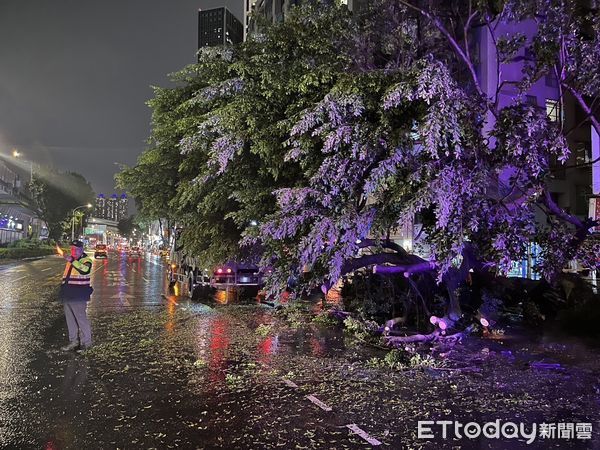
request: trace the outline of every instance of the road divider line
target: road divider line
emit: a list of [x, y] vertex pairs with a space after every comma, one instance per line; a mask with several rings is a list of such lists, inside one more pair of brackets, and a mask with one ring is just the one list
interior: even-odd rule
[[144, 281], [149, 282], [151, 281], [145, 277], [142, 277]]
[[26, 278], [28, 276], [24, 276], [19, 278], [18, 279], [12, 280], [13, 283], [21, 280]]
[[348, 424], [350, 425], [346, 425], [346, 427], [359, 436], [368, 443], [373, 446], [378, 446], [383, 444], [378, 440], [370, 436], [370, 435], [355, 424]]
[[[378, 446], [382, 445], [382, 442], [368, 434], [368, 433], [355, 424], [350, 424], [345, 426], [347, 428], [353, 433], [360, 437], [372, 446]], [[306, 398], [326, 412], [331, 412], [332, 408], [323, 402], [313, 395], [307, 395]], [[284, 384], [290, 387], [296, 389], [300, 387], [295, 383], [289, 379], [281, 378]]]
[[51, 268], [44, 268], [46, 269], [41, 269], [42, 272], [47, 271], [53, 269]]
[[328, 412], [332, 412], [332, 408], [323, 402], [313, 395], [307, 395], [306, 398], [319, 407], [323, 410]]

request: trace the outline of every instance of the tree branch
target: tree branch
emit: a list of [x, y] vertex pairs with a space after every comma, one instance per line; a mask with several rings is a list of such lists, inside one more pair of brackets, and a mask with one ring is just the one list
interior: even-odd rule
[[433, 262], [423, 262], [414, 264], [402, 265], [391, 266], [375, 265], [373, 268], [373, 273], [382, 274], [392, 274], [403, 273], [405, 277], [409, 278], [411, 274], [419, 273], [428, 272], [436, 269], [437, 265]]
[[[416, 6], [405, 0], [399, 0], [400, 3], [410, 9], [419, 13], [431, 21], [439, 31], [443, 34], [454, 51], [463, 62], [469, 72], [474, 84], [474, 86], [477, 92], [482, 98], [487, 98], [481, 87], [473, 64], [471, 60], [467, 55], [458, 42], [451, 34], [441, 21], [439, 17], [434, 16], [431, 12]], [[494, 110], [492, 113], [496, 115]]]
[[390, 249], [395, 251], [401, 254], [405, 254], [407, 253], [405, 249], [397, 244], [391, 241], [387, 240], [363, 239], [358, 245], [359, 248], [380, 247]]
[[600, 134], [600, 122], [593, 112], [591, 108], [587, 103], [584, 98], [582, 94], [573, 87], [565, 82], [559, 83], [575, 98], [586, 115], [589, 116], [589, 121], [590, 119], [592, 125], [598, 134]]
[[568, 214], [561, 208], [558, 205], [552, 198], [549, 191], [545, 189], [544, 196], [542, 201], [545, 206], [549, 209], [550, 213], [573, 225], [578, 229], [584, 228], [584, 223], [580, 219], [573, 215]]

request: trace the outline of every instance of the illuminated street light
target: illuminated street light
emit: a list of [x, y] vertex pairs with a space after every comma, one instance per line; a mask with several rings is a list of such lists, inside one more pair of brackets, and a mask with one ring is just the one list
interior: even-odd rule
[[88, 209], [92, 207], [92, 204], [88, 203], [88, 204], [80, 206], [77, 207], [73, 209], [72, 214], [72, 232], [71, 241], [73, 241], [75, 240], [74, 236], [75, 218], [75, 212], [79, 209], [84, 208], [88, 208]]
[[[13, 149], [12, 154], [14, 158], [20, 158], [24, 155], [16, 149]], [[34, 181], [33, 180], [33, 162], [31, 161], [25, 161], [29, 163], [30, 169], [30, 182]]]

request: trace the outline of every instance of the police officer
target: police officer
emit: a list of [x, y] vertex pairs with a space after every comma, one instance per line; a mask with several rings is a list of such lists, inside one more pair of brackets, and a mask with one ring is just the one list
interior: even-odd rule
[[68, 330], [70, 343], [61, 349], [64, 351], [81, 350], [87, 350], [92, 344], [92, 337], [90, 324], [86, 312], [88, 302], [93, 291], [90, 283], [92, 264], [92, 260], [83, 250], [84, 245], [82, 241], [76, 240], [71, 243], [71, 254], [63, 256], [67, 261], [62, 281], [60, 296], [64, 305], [64, 309]]

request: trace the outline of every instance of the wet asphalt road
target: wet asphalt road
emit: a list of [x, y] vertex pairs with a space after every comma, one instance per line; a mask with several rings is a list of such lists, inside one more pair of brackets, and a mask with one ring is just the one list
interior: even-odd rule
[[82, 449], [87, 448], [296, 448], [364, 448], [364, 444], [345, 428], [345, 419], [334, 416], [309, 402], [302, 387], [294, 389], [282, 382], [282, 375], [288, 373], [285, 352], [304, 353], [323, 358], [343, 349], [338, 336], [262, 336], [254, 332], [259, 323], [268, 323], [270, 316], [267, 308], [255, 305], [224, 307], [217, 302], [212, 306], [195, 303], [166, 289], [163, 260], [149, 254], [138, 260], [111, 253], [109, 259], [94, 261], [92, 283], [95, 290], [88, 309], [94, 337], [94, 349], [84, 354], [65, 354], [58, 349], [68, 342], [62, 307], [55, 296], [65, 262], [57, 257], [0, 265], [0, 448]]
[[[65, 354], [58, 349], [67, 343], [66, 326], [57, 292], [65, 262], [56, 257], [0, 265], [0, 449], [244, 449], [343, 449], [372, 448], [366, 441], [347, 429], [353, 423], [388, 448], [538, 449], [557, 448], [600, 448], [599, 440], [540, 440], [532, 444], [478, 439], [469, 441], [418, 440], [415, 421], [428, 418], [469, 421], [516, 420], [527, 423], [560, 422], [593, 423], [595, 438], [600, 427], [600, 350], [567, 342], [472, 339], [452, 350], [456, 362], [467, 370], [438, 370], [394, 371], [369, 368], [367, 362], [374, 352], [347, 342], [340, 330], [311, 326], [281, 326], [273, 317], [271, 309], [254, 303], [233, 302], [222, 292], [202, 302], [193, 302], [166, 287], [165, 262], [149, 254], [135, 261], [111, 252], [109, 259], [94, 261], [92, 280], [95, 291], [88, 310], [94, 336], [94, 348], [84, 354]], [[559, 370], [532, 369], [532, 361], [559, 362]], [[325, 403], [320, 406], [306, 398], [311, 395]]]

